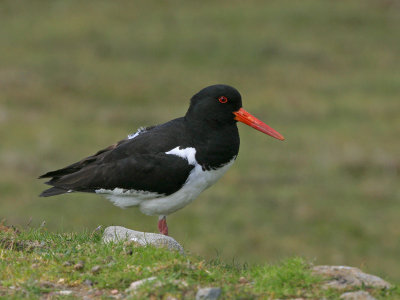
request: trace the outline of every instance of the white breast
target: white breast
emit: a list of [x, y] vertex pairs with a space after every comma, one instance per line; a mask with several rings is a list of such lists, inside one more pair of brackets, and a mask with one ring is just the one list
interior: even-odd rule
[[201, 166], [197, 162], [195, 158], [196, 150], [190, 147], [183, 149], [177, 147], [165, 153], [167, 154], [179, 156], [187, 160], [189, 164], [194, 166], [182, 188], [170, 195], [166, 196], [155, 193], [151, 193], [142, 191], [127, 191], [123, 192], [122, 189], [107, 190], [97, 190], [98, 193], [108, 193], [107, 198], [114, 203], [114, 204], [123, 208], [131, 206], [139, 205], [140, 209], [144, 214], [151, 215], [168, 215], [182, 208], [194, 200], [199, 194], [217, 181], [231, 166], [236, 158], [234, 156], [231, 161], [217, 169], [204, 171]]

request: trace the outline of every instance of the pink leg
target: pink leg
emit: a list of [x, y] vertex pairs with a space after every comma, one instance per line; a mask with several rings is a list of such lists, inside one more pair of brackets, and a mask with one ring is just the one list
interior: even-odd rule
[[166, 220], [166, 216], [161, 216], [159, 217], [158, 226], [159, 232], [164, 235], [167, 235], [168, 237], [168, 228]]

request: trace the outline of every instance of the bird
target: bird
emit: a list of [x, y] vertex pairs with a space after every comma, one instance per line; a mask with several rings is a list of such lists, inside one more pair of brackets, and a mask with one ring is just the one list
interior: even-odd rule
[[129, 135], [124, 139], [77, 162], [60, 169], [42, 174], [39, 178], [51, 178], [45, 183], [53, 187], [43, 191], [39, 196], [46, 197], [69, 193], [80, 192], [94, 193], [103, 195], [115, 205], [122, 208], [138, 206], [142, 213], [152, 216], [158, 216], [158, 229], [161, 235], [169, 235], [166, 217], [189, 204], [203, 191], [215, 183], [232, 165], [238, 155], [240, 142], [237, 122], [241, 122], [261, 132], [279, 140], [285, 140], [282, 135], [243, 109], [241, 95], [237, 89], [225, 84], [216, 84], [204, 88], [191, 97], [189, 108], [184, 116], [159, 125], [139, 128], [135, 133]]

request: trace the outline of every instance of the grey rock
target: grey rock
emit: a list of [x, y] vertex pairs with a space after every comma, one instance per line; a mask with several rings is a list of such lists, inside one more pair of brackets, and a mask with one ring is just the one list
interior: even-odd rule
[[349, 300], [376, 300], [376, 298], [372, 297], [368, 292], [364, 291], [357, 291], [355, 292], [349, 292], [345, 293], [340, 296], [340, 299]]
[[129, 292], [134, 291], [139, 287], [145, 283], [148, 282], [156, 280], [156, 277], [150, 277], [141, 280], [135, 281], [130, 284], [130, 287], [125, 290], [125, 292]]
[[208, 288], [203, 288], [199, 289], [196, 295], [196, 300], [215, 300], [219, 298], [221, 294], [221, 288], [210, 287]]
[[344, 289], [354, 287], [360, 287], [365, 286], [384, 289], [390, 288], [392, 286], [390, 284], [379, 277], [362, 272], [360, 269], [352, 267], [344, 266], [316, 266], [312, 268], [313, 274], [322, 276], [327, 277], [329, 281], [324, 285], [325, 288]]
[[160, 234], [152, 233], [148, 233], [132, 230], [119, 226], [110, 226], [105, 229], [103, 236], [103, 242], [107, 243], [111, 242], [115, 242], [123, 240], [128, 240], [136, 243], [143, 246], [148, 245], [152, 245], [156, 247], [165, 247], [171, 250], [178, 251], [183, 254], [184, 252], [183, 248], [176, 240], [171, 237]]

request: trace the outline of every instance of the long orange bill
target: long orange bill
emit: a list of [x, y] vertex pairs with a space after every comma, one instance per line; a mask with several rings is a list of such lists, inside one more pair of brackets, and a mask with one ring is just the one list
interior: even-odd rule
[[257, 130], [269, 135], [279, 140], [284, 140], [284, 137], [279, 133], [275, 130], [252, 115], [242, 108], [241, 108], [237, 111], [232, 113], [236, 116], [235, 117], [234, 119], [245, 124], [250, 126], [256, 129]]

